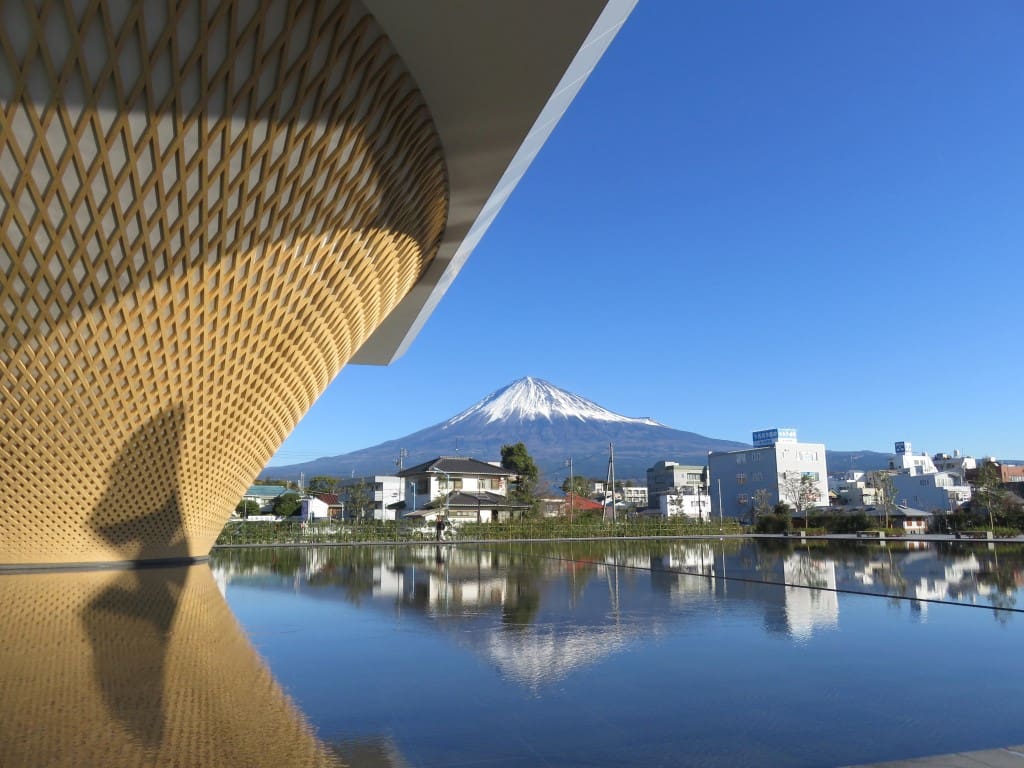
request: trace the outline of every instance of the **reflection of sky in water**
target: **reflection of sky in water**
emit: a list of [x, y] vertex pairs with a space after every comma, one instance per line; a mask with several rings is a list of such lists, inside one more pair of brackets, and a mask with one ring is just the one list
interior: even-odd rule
[[[1020, 743], [1017, 707], [1024, 683], [1005, 666], [1020, 651], [1021, 616], [966, 606], [1014, 605], [1022, 571], [1020, 553], [976, 547], [915, 548], [853, 544], [839, 549], [788, 543], [762, 549], [749, 542], [714, 542], [634, 543], [435, 548], [336, 548], [269, 555], [255, 551], [215, 553], [214, 573], [254, 643], [322, 736], [335, 743], [364, 737], [387, 739], [413, 765], [495, 760], [497, 764], [676, 764], [685, 752], [698, 764], [837, 765]], [[922, 584], [933, 594], [968, 605], [922, 603]], [[965, 712], [954, 703], [981, 696], [987, 705]]]

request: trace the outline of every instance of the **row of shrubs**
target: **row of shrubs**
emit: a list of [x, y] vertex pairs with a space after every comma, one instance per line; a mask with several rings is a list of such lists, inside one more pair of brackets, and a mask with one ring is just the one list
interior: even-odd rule
[[[865, 530], [882, 531], [889, 537], [903, 536], [905, 532], [901, 527], [881, 527], [876, 520], [863, 513], [850, 514], [809, 514], [806, 526], [800, 526], [800, 530], [810, 535], [834, 533], [854, 533]], [[942, 518], [945, 530], [940, 532], [976, 530], [992, 530], [994, 536], [1002, 538], [1012, 538], [1022, 534], [1020, 529], [1010, 526], [990, 526], [987, 520], [975, 519], [964, 516], [949, 515]], [[772, 513], [759, 516], [754, 527], [754, 532], [777, 534], [790, 532], [795, 529], [790, 515], [783, 513]]]
[[[614, 522], [597, 519], [538, 518], [496, 523], [467, 523], [457, 526], [457, 538], [467, 540], [502, 540], [678, 536], [738, 534], [744, 531], [736, 521], [696, 521], [684, 518], [656, 519], [624, 519]], [[356, 524], [327, 521], [304, 525], [300, 521], [284, 520], [276, 522], [229, 521], [216, 542], [220, 545], [414, 541], [432, 538], [432, 529], [426, 526], [401, 523], [396, 530], [395, 522], [367, 521]]]

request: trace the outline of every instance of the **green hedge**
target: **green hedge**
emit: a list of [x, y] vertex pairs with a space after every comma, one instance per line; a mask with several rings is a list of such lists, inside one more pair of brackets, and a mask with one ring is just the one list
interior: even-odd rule
[[[682, 536], [743, 533], [738, 522], [727, 520], [723, 522], [699, 522], [683, 518], [623, 520], [616, 522], [597, 520], [570, 520], [561, 518], [542, 518], [498, 523], [467, 523], [457, 526], [454, 538], [458, 540], [504, 540]], [[402, 522], [397, 530], [394, 522], [369, 521], [356, 524], [325, 521], [306, 526], [297, 521], [253, 522], [232, 520], [227, 523], [216, 541], [217, 545], [274, 544], [308, 544], [354, 542], [384, 542], [433, 540], [431, 527]]]

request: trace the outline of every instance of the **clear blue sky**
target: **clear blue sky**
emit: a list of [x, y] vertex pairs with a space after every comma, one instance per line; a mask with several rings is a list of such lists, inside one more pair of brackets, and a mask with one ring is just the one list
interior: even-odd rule
[[891, 451], [894, 440], [912, 440], [915, 449], [1024, 459], [1024, 311], [1024, 4], [1018, 0], [949, 1], [753, 2], [642, 0], [408, 353], [389, 368], [347, 366], [277, 454], [273, 463], [291, 463], [366, 447], [438, 423], [524, 374], [540, 377], [622, 414], [650, 416], [671, 427], [747, 442], [753, 429], [793, 425], [801, 437], [835, 449]]

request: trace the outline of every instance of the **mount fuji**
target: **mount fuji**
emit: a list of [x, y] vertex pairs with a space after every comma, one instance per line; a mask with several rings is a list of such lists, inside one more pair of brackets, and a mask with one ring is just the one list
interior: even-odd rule
[[573, 456], [575, 474], [604, 478], [607, 468], [610, 442], [614, 445], [616, 477], [644, 479], [646, 469], [662, 459], [703, 465], [709, 450], [736, 450], [747, 445], [670, 428], [652, 419], [623, 416], [538, 378], [526, 377], [492, 393], [474, 405], [443, 422], [398, 439], [353, 452], [292, 465], [267, 467], [264, 476], [296, 480], [300, 474], [335, 476], [393, 474], [399, 451], [407, 450], [405, 466], [412, 466], [440, 455], [462, 455], [486, 461], [497, 461], [503, 444], [522, 442], [548, 479], [567, 475], [566, 458]]

